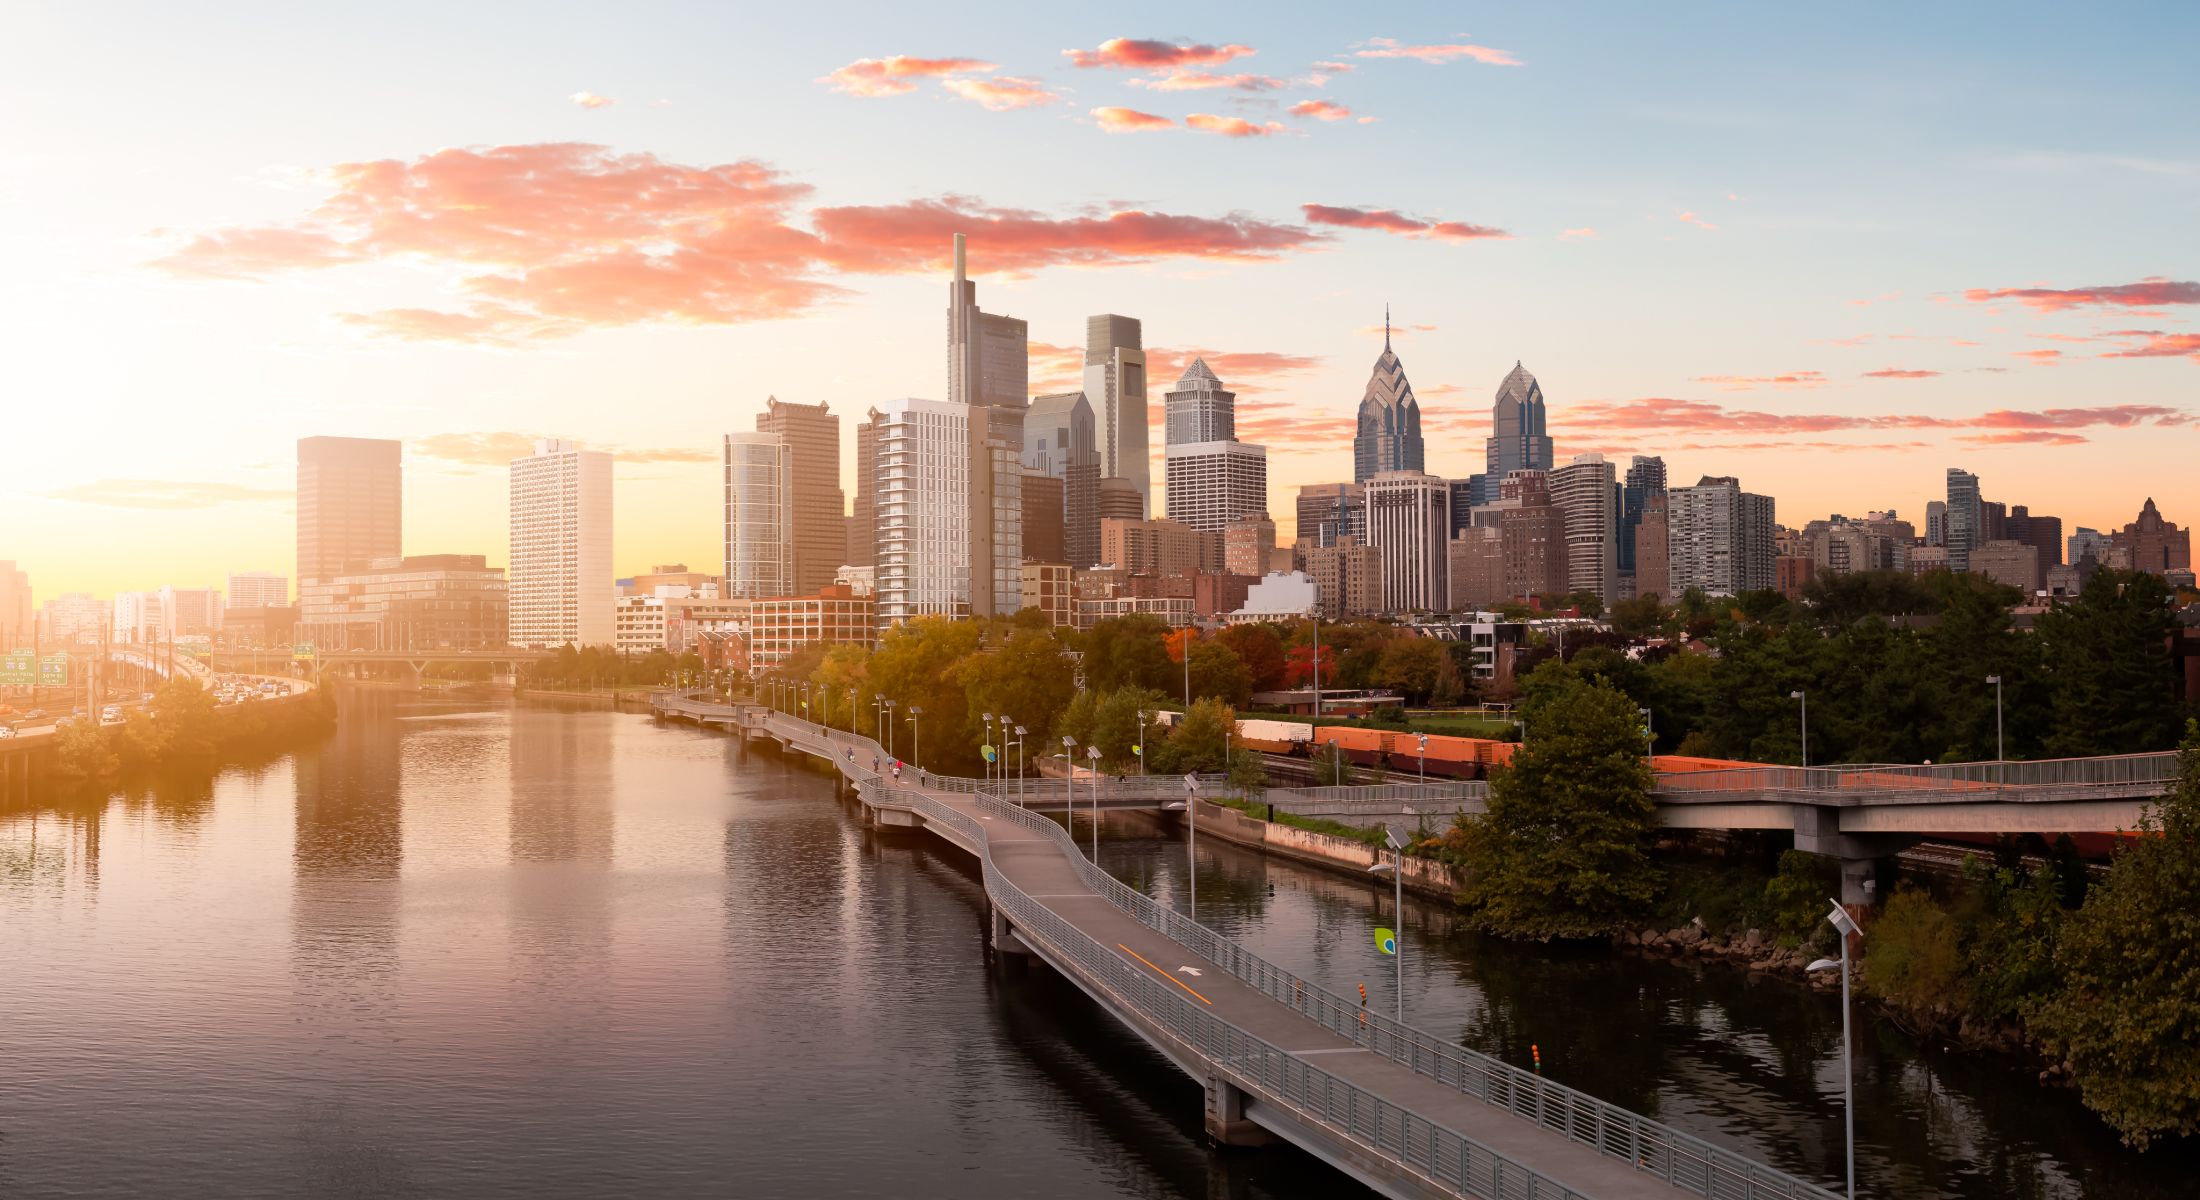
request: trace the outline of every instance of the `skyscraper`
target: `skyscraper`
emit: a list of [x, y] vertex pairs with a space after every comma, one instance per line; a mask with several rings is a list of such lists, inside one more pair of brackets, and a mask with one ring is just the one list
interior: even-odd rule
[[1226, 390], [1202, 359], [1195, 358], [1174, 389], [1165, 394], [1165, 428], [1166, 504], [1168, 517], [1203, 532], [1218, 532], [1242, 516], [1267, 511], [1267, 464], [1265, 447], [1238, 442], [1234, 435], [1234, 394]]
[[787, 596], [815, 591], [797, 584], [798, 536], [795, 478], [798, 470], [793, 449], [778, 432], [727, 433], [723, 449], [724, 499], [723, 549], [724, 579], [720, 596], [731, 599], [755, 599]]
[[876, 431], [881, 416], [875, 408], [855, 428], [855, 490], [850, 506], [846, 563], [856, 566], [873, 566], [876, 562], [878, 536], [876, 506], [877, 479], [879, 466]]
[[1295, 506], [1295, 539], [1314, 547], [1334, 546], [1341, 536], [1364, 537], [1365, 530], [1363, 485], [1357, 483], [1305, 484], [1300, 487]]
[[228, 573], [226, 607], [233, 608], [285, 607], [289, 602], [289, 578], [279, 573], [260, 571]]
[[873, 411], [878, 456], [876, 610], [882, 628], [927, 615], [962, 616], [970, 611], [970, 420], [977, 411], [964, 404], [911, 398], [890, 400]]
[[966, 277], [966, 236], [957, 233], [954, 237], [954, 268], [948, 311], [948, 395], [950, 402], [989, 407], [1021, 409], [1028, 403], [1028, 326], [1022, 319], [986, 313], [977, 307], [975, 283]]
[[791, 455], [791, 493], [792, 567], [786, 591], [777, 594], [812, 594], [833, 582], [838, 567], [846, 562], [845, 498], [840, 485], [840, 419], [823, 403], [808, 405], [783, 402], [771, 395], [757, 419], [757, 431], [779, 436]]
[[1549, 472], [1552, 505], [1560, 511], [1564, 525], [1567, 591], [1571, 593], [1587, 592], [1598, 596], [1607, 610], [1618, 600], [1617, 561], [1617, 514], [1614, 499], [1614, 467], [1599, 454], [1591, 453], [1578, 456], [1567, 465]]
[[1368, 544], [1381, 552], [1383, 610], [1388, 612], [1441, 611], [1448, 609], [1449, 486], [1445, 480], [1416, 471], [1381, 472], [1364, 483], [1367, 509]]
[[1063, 485], [1062, 479], [1026, 467], [1023, 471], [1021, 482], [1022, 496], [1022, 553], [1024, 561], [1057, 564], [1066, 563]]
[[298, 468], [296, 499], [297, 575], [302, 582], [333, 577], [372, 560], [400, 556], [402, 538], [401, 443], [393, 440], [309, 436], [297, 442]]
[[1949, 569], [1955, 572], [1968, 571], [1968, 552], [1985, 542], [1979, 476], [1951, 467], [1946, 472], [1947, 486], [1945, 542]]
[[1495, 504], [1500, 528], [1504, 594], [1509, 600], [1526, 601], [1538, 596], [1563, 596], [1567, 591], [1567, 557], [1565, 515], [1552, 504], [1548, 472], [1525, 469], [1509, 473], [1499, 484], [1499, 497]]
[[1651, 496], [1665, 493], [1667, 486], [1667, 468], [1661, 457], [1636, 455], [1625, 476], [1622, 492], [1620, 528], [1617, 553], [1619, 570], [1624, 575], [1639, 576], [1640, 569], [1636, 551], [1636, 534]]
[[1095, 408], [1098, 421], [1101, 477], [1126, 479], [1139, 494], [1144, 511], [1151, 512], [1151, 475], [1147, 421], [1146, 359], [1142, 347], [1142, 328], [1139, 320], [1110, 313], [1088, 317], [1083, 392]]
[[1023, 467], [1061, 480], [1063, 551], [1072, 567], [1087, 568], [1098, 562], [1098, 540], [1100, 457], [1097, 445], [1097, 427], [1092, 406], [1083, 391], [1037, 396], [1025, 414]]
[[1635, 532], [1636, 596], [1652, 596], [1670, 602], [1673, 598], [1670, 580], [1669, 497], [1663, 490], [1647, 497]]
[[1028, 347], [1025, 321], [982, 312], [976, 305], [976, 285], [966, 277], [965, 236], [954, 236], [954, 267], [948, 315], [949, 402], [970, 408], [963, 426], [967, 441], [964, 466], [968, 510], [964, 521], [971, 538], [964, 562], [965, 592], [961, 599], [979, 616], [1015, 612], [1021, 598], [1021, 565], [1023, 417], [1028, 403]]
[[1493, 407], [1493, 434], [1486, 442], [1486, 474], [1493, 480], [1502, 480], [1511, 470], [1553, 470], [1553, 445], [1547, 434], [1545, 403], [1538, 381], [1517, 360], [1515, 368], [1500, 382]]
[[508, 616], [511, 644], [533, 647], [612, 645], [615, 639], [615, 591], [612, 543], [613, 499], [612, 454], [586, 450], [573, 441], [538, 439], [534, 455], [510, 461]]
[[1418, 405], [1400, 360], [1392, 348], [1386, 309], [1385, 347], [1375, 364], [1359, 406], [1354, 444], [1355, 482], [1363, 484], [1382, 472], [1422, 472], [1426, 466]]
[[1672, 489], [1668, 492], [1670, 585], [1676, 595], [1695, 587], [1712, 596], [1734, 596], [1746, 591], [1769, 590], [1775, 586], [1774, 503], [1770, 496], [1742, 492], [1735, 477], [1705, 477], [1696, 486]]

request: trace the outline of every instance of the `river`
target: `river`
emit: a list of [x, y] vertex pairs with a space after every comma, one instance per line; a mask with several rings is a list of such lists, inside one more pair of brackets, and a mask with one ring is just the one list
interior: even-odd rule
[[[322, 745], [257, 766], [100, 797], [0, 810], [0, 1198], [592, 1196], [1337, 1197], [1357, 1188], [1296, 1150], [1212, 1152], [1201, 1137], [1197, 1088], [1055, 976], [987, 967], [983, 892], [969, 866], [922, 834], [869, 834], [826, 774], [724, 737], [625, 714], [495, 706], [362, 690], [346, 696], [338, 731]], [[1521, 1064], [1538, 1045], [1547, 1074], [1831, 1183], [1839, 1175], [1838, 1008], [1827, 998], [1729, 969], [1651, 963], [1597, 951], [1513, 947], [1453, 931], [1441, 907], [1409, 900], [1404, 925], [1409, 1019]], [[2189, 1196], [2194, 1154], [2126, 1152], [2065, 1094], [2039, 1091], [2017, 1067], [1950, 1055], [1867, 1021], [1858, 1062], [1861, 1190], [1878, 1196]], [[1386, 890], [1208, 841], [1200, 845], [1199, 914], [1268, 957], [1332, 986], [1389, 1003], [1389, 971], [1367, 931], [1390, 920]], [[1104, 865], [1159, 897], [1183, 902], [1184, 846], [1121, 821], [1102, 842]]]

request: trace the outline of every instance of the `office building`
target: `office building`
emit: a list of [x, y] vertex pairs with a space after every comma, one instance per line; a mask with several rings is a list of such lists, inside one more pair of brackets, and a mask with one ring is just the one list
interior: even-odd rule
[[[113, 612], [112, 604], [86, 593], [65, 593], [50, 598], [41, 606], [40, 620], [42, 632], [41, 641], [62, 644], [95, 643], [105, 634]], [[28, 593], [28, 577], [20, 577], [20, 586]], [[0, 563], [0, 569], [10, 564]]]
[[1226, 526], [1223, 531], [1223, 570], [1228, 573], [1258, 578], [1268, 573], [1273, 561], [1277, 533], [1274, 521], [1263, 511], [1239, 518]]
[[959, 616], [970, 612], [971, 414], [983, 411], [948, 402], [908, 398], [890, 401], [874, 412], [879, 462], [877, 501], [877, 618], [883, 627], [930, 615]]
[[1378, 474], [1396, 472], [1422, 473], [1426, 468], [1419, 407], [1401, 362], [1392, 349], [1386, 309], [1385, 346], [1375, 364], [1359, 405], [1354, 446], [1354, 482], [1364, 484]]
[[1670, 564], [1668, 495], [1662, 490], [1646, 497], [1634, 539], [1636, 567], [1635, 596], [1654, 596], [1669, 603], [1674, 599], [1670, 581]]
[[[323, 651], [492, 650], [505, 644], [510, 623], [505, 571], [487, 566], [485, 556], [437, 554], [385, 558], [366, 563], [359, 570], [330, 578], [300, 582], [296, 637]], [[602, 598], [609, 618], [610, 598], [608, 569], [602, 578]], [[615, 636], [608, 630], [591, 645], [612, 645]]]
[[614, 641], [613, 500], [612, 455], [567, 440], [540, 439], [532, 456], [512, 460], [510, 467], [509, 549], [509, 597], [510, 643], [521, 647], [612, 645]]
[[11, 560], [0, 560], [0, 651], [28, 645], [35, 639], [38, 629], [29, 576]]
[[1091, 403], [1082, 391], [1039, 396], [1031, 402], [1024, 419], [1024, 468], [1061, 480], [1064, 558], [1072, 567], [1089, 567], [1098, 562], [1098, 542], [1100, 463], [1097, 426]]
[[807, 594], [829, 584], [836, 569], [846, 561], [845, 497], [840, 486], [840, 418], [823, 403], [809, 405], [784, 402], [770, 395], [756, 422], [758, 432], [777, 435], [788, 448], [790, 464], [791, 583], [783, 590]]
[[1235, 436], [1234, 397], [1201, 359], [1195, 359], [1172, 390], [1165, 394], [1165, 435], [1166, 505], [1168, 517], [1204, 531], [1217, 532], [1239, 517], [1267, 510], [1267, 464], [1265, 447], [1237, 442]]
[[1022, 410], [1028, 402], [1028, 328], [1020, 319], [985, 313], [977, 307], [975, 283], [966, 277], [966, 242], [963, 234], [954, 235], [954, 269], [948, 309], [948, 356], [947, 391], [949, 402], [973, 406]]
[[974, 532], [968, 549], [969, 605], [974, 616], [1010, 615], [1021, 603], [1021, 582], [1023, 506], [1022, 492], [1023, 412], [1021, 407], [983, 406], [970, 409], [968, 428], [969, 498], [968, 527]]
[[1553, 444], [1547, 433], [1546, 403], [1538, 381], [1519, 361], [1501, 382], [1495, 394], [1492, 413], [1492, 435], [1486, 442], [1485, 475], [1500, 481], [1515, 470], [1535, 470], [1547, 472], [1554, 471]]
[[1147, 413], [1146, 359], [1142, 347], [1142, 329], [1139, 320], [1110, 313], [1088, 317], [1083, 392], [1094, 408], [1098, 425], [1101, 479], [1124, 479], [1136, 492], [1141, 507], [1134, 517], [1142, 519], [1151, 511], [1151, 478]]
[[2044, 577], [2037, 549], [2024, 543], [1998, 538], [1973, 549], [1970, 556], [1970, 570], [2007, 586], [2016, 588], [2029, 597], [2043, 587]]
[[1453, 535], [1449, 545], [1449, 608], [1456, 612], [1487, 611], [1511, 599], [1506, 590], [1503, 529], [1498, 525], [1470, 526]]
[[1671, 489], [1668, 493], [1670, 585], [1677, 595], [1695, 587], [1710, 596], [1734, 596], [1743, 592], [1774, 589], [1778, 582], [1774, 545], [1774, 505], [1771, 497], [1741, 491], [1735, 477], [1703, 477], [1695, 487]]
[[880, 416], [874, 408], [855, 427], [855, 484], [847, 527], [847, 543], [843, 564], [866, 567], [875, 566], [877, 530], [876, 493], [879, 466], [876, 432]]
[[165, 633], [170, 638], [191, 635], [208, 635], [220, 630], [224, 608], [223, 593], [216, 589], [181, 589], [166, 584], [158, 590], [158, 601], [165, 618]]
[[1595, 594], [1607, 610], [1619, 599], [1617, 572], [1617, 520], [1614, 467], [1598, 453], [1579, 455], [1567, 465], [1549, 472], [1550, 501], [1563, 517], [1565, 534], [1566, 592]]
[[1445, 480], [1417, 471], [1381, 472], [1364, 482], [1369, 543], [1382, 555], [1382, 609], [1392, 613], [1442, 611], [1449, 606], [1448, 568], [1449, 488]]
[[1500, 496], [1496, 508], [1504, 574], [1504, 599], [1525, 603], [1538, 597], [1558, 598], [1567, 594], [1569, 559], [1565, 515], [1552, 501], [1549, 473], [1539, 470], [1523, 469], [1509, 472], [1500, 483]]
[[844, 644], [869, 648], [875, 646], [879, 624], [874, 600], [842, 585], [829, 585], [810, 595], [776, 597], [753, 600], [750, 605], [749, 655], [753, 670], [772, 670], [805, 647], [814, 644]]
[[[1634, 455], [1622, 483], [1619, 531], [1616, 554], [1620, 574], [1624, 577], [1637, 577], [1639, 572], [1639, 561], [1636, 555], [1636, 536], [1650, 496], [1663, 494], [1667, 488], [1667, 469], [1662, 457]], [[1636, 578], [1636, 594], [1641, 594], [1639, 578]]]
[[401, 442], [390, 440], [332, 437], [309, 437], [298, 440], [296, 502], [297, 575], [300, 581], [332, 577], [375, 560], [397, 557], [402, 551]]
[[1301, 485], [1296, 501], [1295, 540], [1314, 546], [1332, 546], [1342, 537], [1350, 536], [1364, 539], [1365, 529], [1363, 488], [1358, 482]]
[[780, 433], [759, 432], [725, 434], [723, 448], [723, 559], [725, 596], [753, 599], [795, 593], [794, 461], [792, 449]]
[[1306, 573], [1314, 580], [1324, 618], [1335, 619], [1376, 615], [1383, 608], [1382, 554], [1378, 548], [1360, 542], [1355, 535], [1346, 534], [1325, 545], [1310, 545], [1306, 552]]
[[1023, 470], [1021, 485], [1022, 523], [1022, 561], [1068, 564], [1065, 546], [1064, 483], [1062, 479], [1027, 468]]
[[109, 626], [112, 641], [119, 643], [153, 644], [166, 639], [166, 618], [157, 593], [140, 591], [117, 592], [112, 599], [112, 611]]
[[2067, 562], [2073, 565], [2088, 557], [2101, 561], [2105, 559], [2110, 543], [2109, 537], [2090, 527], [2076, 527], [2067, 540]]
[[1103, 565], [1120, 568], [1134, 575], [1169, 575], [1188, 574], [1202, 570], [1206, 565], [1205, 547], [1199, 532], [1177, 521], [1162, 519], [1135, 521], [1109, 517], [1101, 522], [1101, 561]]
[[2058, 516], [2032, 514], [2027, 506], [2017, 505], [2010, 509], [2004, 525], [2004, 538], [2034, 547], [2037, 553], [2043, 577], [2046, 571], [2062, 564], [2063, 545], [2062, 522]]
[[227, 577], [226, 606], [230, 608], [286, 607], [289, 602], [289, 578], [279, 573], [261, 571], [231, 572]]
[[[1109, 519], [1144, 520], [1144, 500], [1133, 481], [1116, 477], [1106, 477], [1099, 480], [1097, 514], [1099, 522]], [[1098, 562], [1097, 521], [1095, 531], [1095, 555]]]
[[2134, 521], [2109, 538], [2110, 547], [2128, 557], [2129, 569], [2160, 575], [2191, 570], [2190, 531], [2162, 518], [2153, 499], [2149, 496]]
[[1983, 526], [1984, 517], [1978, 476], [1955, 468], [1949, 468], [1946, 473], [1945, 529], [1942, 543], [1947, 549], [1948, 569], [1959, 572], [1968, 570], [1968, 552], [1985, 541]]

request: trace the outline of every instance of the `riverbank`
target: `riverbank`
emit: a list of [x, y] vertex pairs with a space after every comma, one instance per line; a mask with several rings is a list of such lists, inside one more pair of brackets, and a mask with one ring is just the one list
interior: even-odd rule
[[520, 698], [535, 700], [553, 700], [575, 707], [627, 712], [649, 713], [652, 688], [627, 688], [615, 690], [571, 690], [522, 687], [513, 694]]

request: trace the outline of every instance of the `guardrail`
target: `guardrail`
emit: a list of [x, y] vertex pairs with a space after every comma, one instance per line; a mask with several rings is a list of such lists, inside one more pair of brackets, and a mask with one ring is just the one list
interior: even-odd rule
[[1654, 791], [1669, 798], [1703, 794], [1783, 792], [1824, 798], [1829, 802], [1890, 799], [1933, 800], [1951, 797], [2021, 802], [2030, 794], [2105, 790], [2134, 791], [2172, 786], [2178, 775], [2178, 755], [2175, 751], [2109, 757], [1932, 765], [1868, 764], [1816, 767], [1759, 766], [1658, 774]]
[[[981, 790], [974, 797], [986, 813], [1055, 840], [1086, 884], [1120, 911], [1228, 972], [1233, 977], [1356, 1044], [1465, 1094], [1534, 1122], [1602, 1155], [1621, 1159], [1679, 1189], [1719, 1200], [1740, 1196], [1768, 1200], [1835, 1200], [1835, 1193], [1571, 1088], [1388, 1019], [1264, 960], [1109, 875], [1084, 856], [1063, 826]], [[1159, 988], [1001, 877], [991, 858], [981, 823], [914, 789], [888, 785], [860, 770], [897, 805], [952, 827], [978, 847], [988, 888], [1018, 927], [1032, 929], [1120, 994], [1141, 997], [1140, 1012], [1166, 1014], [1165, 1027], [1217, 1061], [1244, 1073], [1323, 1126], [1462, 1193], [1488, 1197], [1573, 1197], [1577, 1194], [1467, 1138], [1329, 1074]]]
[[1488, 797], [1488, 783], [1481, 781], [1448, 781], [1434, 784], [1390, 784], [1266, 789], [1263, 800], [1280, 808], [1295, 804], [1380, 803], [1429, 803], [1482, 802]]

